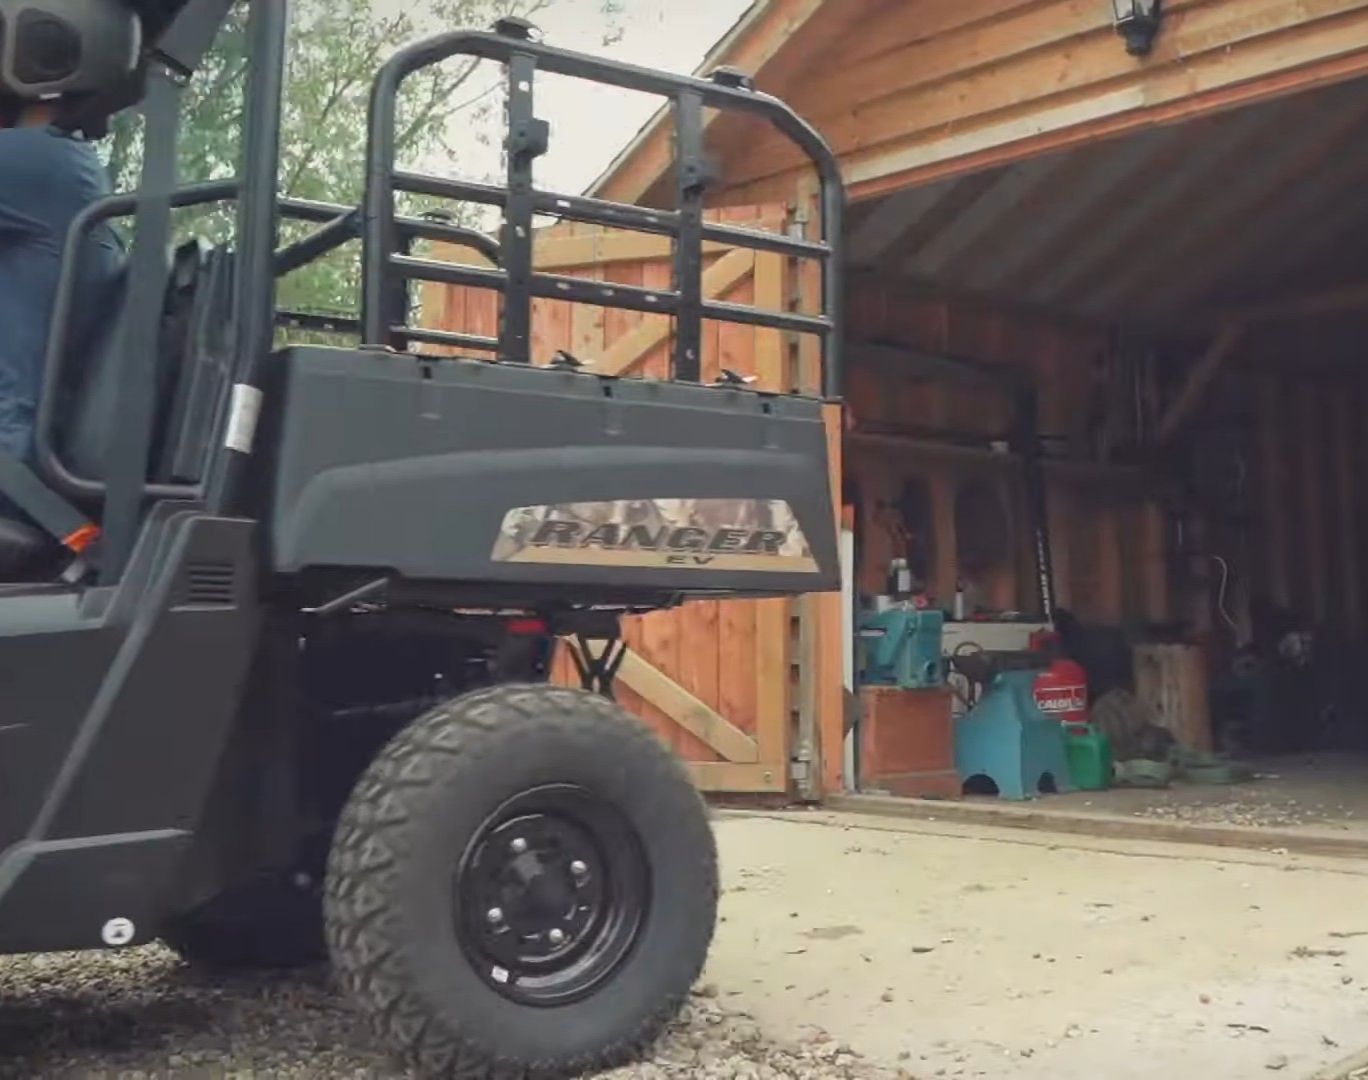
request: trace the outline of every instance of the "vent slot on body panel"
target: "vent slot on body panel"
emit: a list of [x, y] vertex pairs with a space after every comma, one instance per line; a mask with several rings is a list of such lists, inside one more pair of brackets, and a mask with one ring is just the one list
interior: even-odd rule
[[203, 562], [190, 564], [186, 569], [178, 600], [178, 606], [215, 607], [230, 607], [235, 604], [236, 582], [235, 567], [230, 563]]

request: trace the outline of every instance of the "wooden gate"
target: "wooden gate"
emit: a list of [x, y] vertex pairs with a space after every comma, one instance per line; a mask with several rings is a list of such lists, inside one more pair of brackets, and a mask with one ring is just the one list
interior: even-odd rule
[[[793, 602], [784, 599], [757, 601], [693, 601], [677, 609], [624, 620], [626, 654], [615, 685], [619, 700], [654, 728], [688, 764], [699, 787], [705, 791], [746, 793], [783, 792], [788, 789], [791, 730]], [[669, 373], [672, 321], [669, 317], [537, 299], [533, 310], [532, 353], [535, 363], [546, 363], [560, 349], [592, 364], [595, 373], [665, 379]], [[671, 287], [670, 239], [585, 225], [561, 224], [537, 231], [533, 258], [539, 270], [638, 286]], [[791, 341], [777, 331], [709, 321], [703, 328], [702, 380], [714, 380], [724, 368], [756, 378], [755, 387], [782, 391], [792, 386]], [[787, 307], [789, 264], [783, 256], [711, 243], [705, 250], [703, 284], [706, 297], [779, 311]], [[498, 297], [493, 291], [434, 285], [423, 296], [424, 323], [439, 328], [491, 335], [497, 330]], [[722, 209], [709, 215], [718, 221], [778, 232], [786, 226], [785, 206]], [[568, 640], [559, 648], [553, 676], [557, 682], [579, 685]], [[460, 262], [475, 257], [462, 251]]]

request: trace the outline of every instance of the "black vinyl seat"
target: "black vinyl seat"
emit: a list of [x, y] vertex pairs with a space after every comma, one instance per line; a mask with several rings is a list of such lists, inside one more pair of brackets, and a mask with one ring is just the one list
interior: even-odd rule
[[[155, 405], [147, 475], [151, 480], [192, 482], [201, 479], [216, 395], [226, 388], [226, 325], [231, 296], [231, 253], [198, 238], [179, 246], [170, 256], [155, 375]], [[119, 422], [120, 339], [117, 314], [121, 309], [123, 290], [120, 286], [113, 298], [114, 314], [82, 356], [69, 355], [65, 406], [58, 411], [53, 439], [60, 458], [79, 476], [102, 481]]]
[[[227, 331], [232, 289], [232, 254], [197, 238], [178, 247], [168, 258], [168, 275], [155, 373], [155, 406], [147, 475], [152, 481], [193, 483], [201, 479], [207, 462], [216, 407], [228, 384]], [[81, 478], [103, 481], [119, 422], [120, 320], [126, 284], [122, 273], [107, 290], [95, 331], [85, 339], [67, 342], [53, 421], [53, 446], [64, 465]], [[26, 521], [0, 516], [0, 582], [29, 582], [49, 577], [61, 561], [63, 550], [57, 540]]]
[[[54, 444], [62, 455], [65, 442], [64, 435], [82, 404], [82, 396], [87, 390], [91, 375], [100, 368], [113, 369], [118, 339], [117, 330], [124, 292], [126, 265], [104, 287], [98, 303], [98, 314], [91, 320], [92, 330], [83, 336], [72, 336], [65, 342], [61, 375], [56, 390], [57, 397], [54, 412]], [[60, 540], [24, 518], [0, 515], [0, 582], [21, 583], [40, 581], [49, 576], [62, 560], [64, 552]]]
[[0, 516], [0, 581], [10, 582], [25, 581], [42, 577], [52, 566], [56, 554], [54, 541], [39, 529], [16, 519]]

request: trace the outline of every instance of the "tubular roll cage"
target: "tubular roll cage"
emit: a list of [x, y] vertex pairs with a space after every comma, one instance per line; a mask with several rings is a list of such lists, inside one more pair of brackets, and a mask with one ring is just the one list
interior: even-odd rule
[[[675, 317], [672, 379], [701, 380], [701, 321], [710, 319], [818, 336], [821, 347], [821, 393], [839, 397], [841, 374], [841, 245], [844, 191], [836, 159], [820, 135], [781, 101], [754, 90], [744, 76], [721, 70], [710, 79], [675, 75], [562, 50], [534, 41], [530, 24], [506, 19], [492, 32], [451, 32], [404, 47], [381, 66], [372, 83], [364, 197], [360, 208], [279, 197], [277, 189], [290, 0], [250, 0], [247, 33], [250, 58], [242, 167], [238, 179], [177, 186], [173, 171], [178, 92], [195, 73], [233, 0], [188, 0], [151, 50], [145, 102], [149, 145], [139, 192], [105, 198], [79, 215], [68, 234], [52, 317], [43, 390], [35, 426], [38, 472], [50, 495], [65, 506], [104, 504], [107, 546], [100, 579], [109, 584], [123, 571], [147, 500], [189, 500], [213, 514], [229, 516], [244, 512], [246, 453], [225, 443], [226, 406], [220, 408], [204, 479], [197, 483], [153, 483], [133, 470], [154, 414], [152, 365], [138, 347], [155, 342], [165, 281], [155, 254], [170, 243], [170, 209], [237, 202], [228, 366], [235, 399], [260, 387], [277, 325], [357, 333], [363, 347], [405, 350], [410, 343], [460, 347], [492, 353], [498, 361], [529, 363], [532, 302], [536, 296]], [[547, 150], [549, 127], [533, 113], [533, 82], [538, 69], [667, 98], [674, 109], [678, 208], [669, 211], [535, 190], [532, 163]], [[54, 423], [74, 292], [75, 253], [83, 237], [97, 222], [136, 213], [138, 218], [124, 307], [127, 343], [118, 355], [125, 406], [114, 452], [125, 464], [104, 481], [76, 475], [61, 461], [55, 444]], [[462, 55], [505, 64], [508, 90], [506, 187], [418, 175], [395, 168], [397, 95], [405, 79], [425, 67]], [[703, 214], [709, 172], [702, 142], [704, 108], [745, 112], [767, 120], [803, 150], [817, 170], [821, 238], [813, 240], [707, 222]], [[533, 221], [537, 214], [666, 236], [673, 240], [673, 290], [657, 290], [533, 272]], [[709, 241], [820, 262], [820, 315], [780, 312], [703, 298], [703, 244]], [[358, 238], [362, 245], [361, 319], [276, 311], [275, 280]], [[504, 297], [498, 338], [408, 327], [409, 285], [416, 280], [497, 290]], [[398, 191], [502, 208], [505, 222], [500, 240], [430, 217], [404, 217], [395, 210]], [[489, 269], [415, 257], [410, 253], [416, 239], [443, 241], [479, 251], [498, 268]], [[281, 216], [320, 226], [296, 244], [278, 247]]]

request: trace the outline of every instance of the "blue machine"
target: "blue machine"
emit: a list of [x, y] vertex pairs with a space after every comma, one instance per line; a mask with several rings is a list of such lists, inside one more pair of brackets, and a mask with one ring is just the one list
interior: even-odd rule
[[1012, 800], [1032, 799], [1045, 791], [1063, 793], [1074, 789], [1062, 724], [1046, 716], [1035, 704], [1033, 688], [1037, 672], [1033, 667], [1014, 667], [1012, 654], [977, 654], [953, 658], [955, 668], [982, 688], [977, 701], [956, 723], [955, 762], [962, 782], [981, 776], [992, 781], [1001, 797]]
[[896, 687], [902, 689], [926, 689], [944, 685], [945, 675], [942, 657], [942, 635], [945, 613], [938, 608], [918, 609], [906, 606], [879, 612], [867, 612], [862, 616], [859, 628], [860, 656], [860, 677], [863, 684]]

